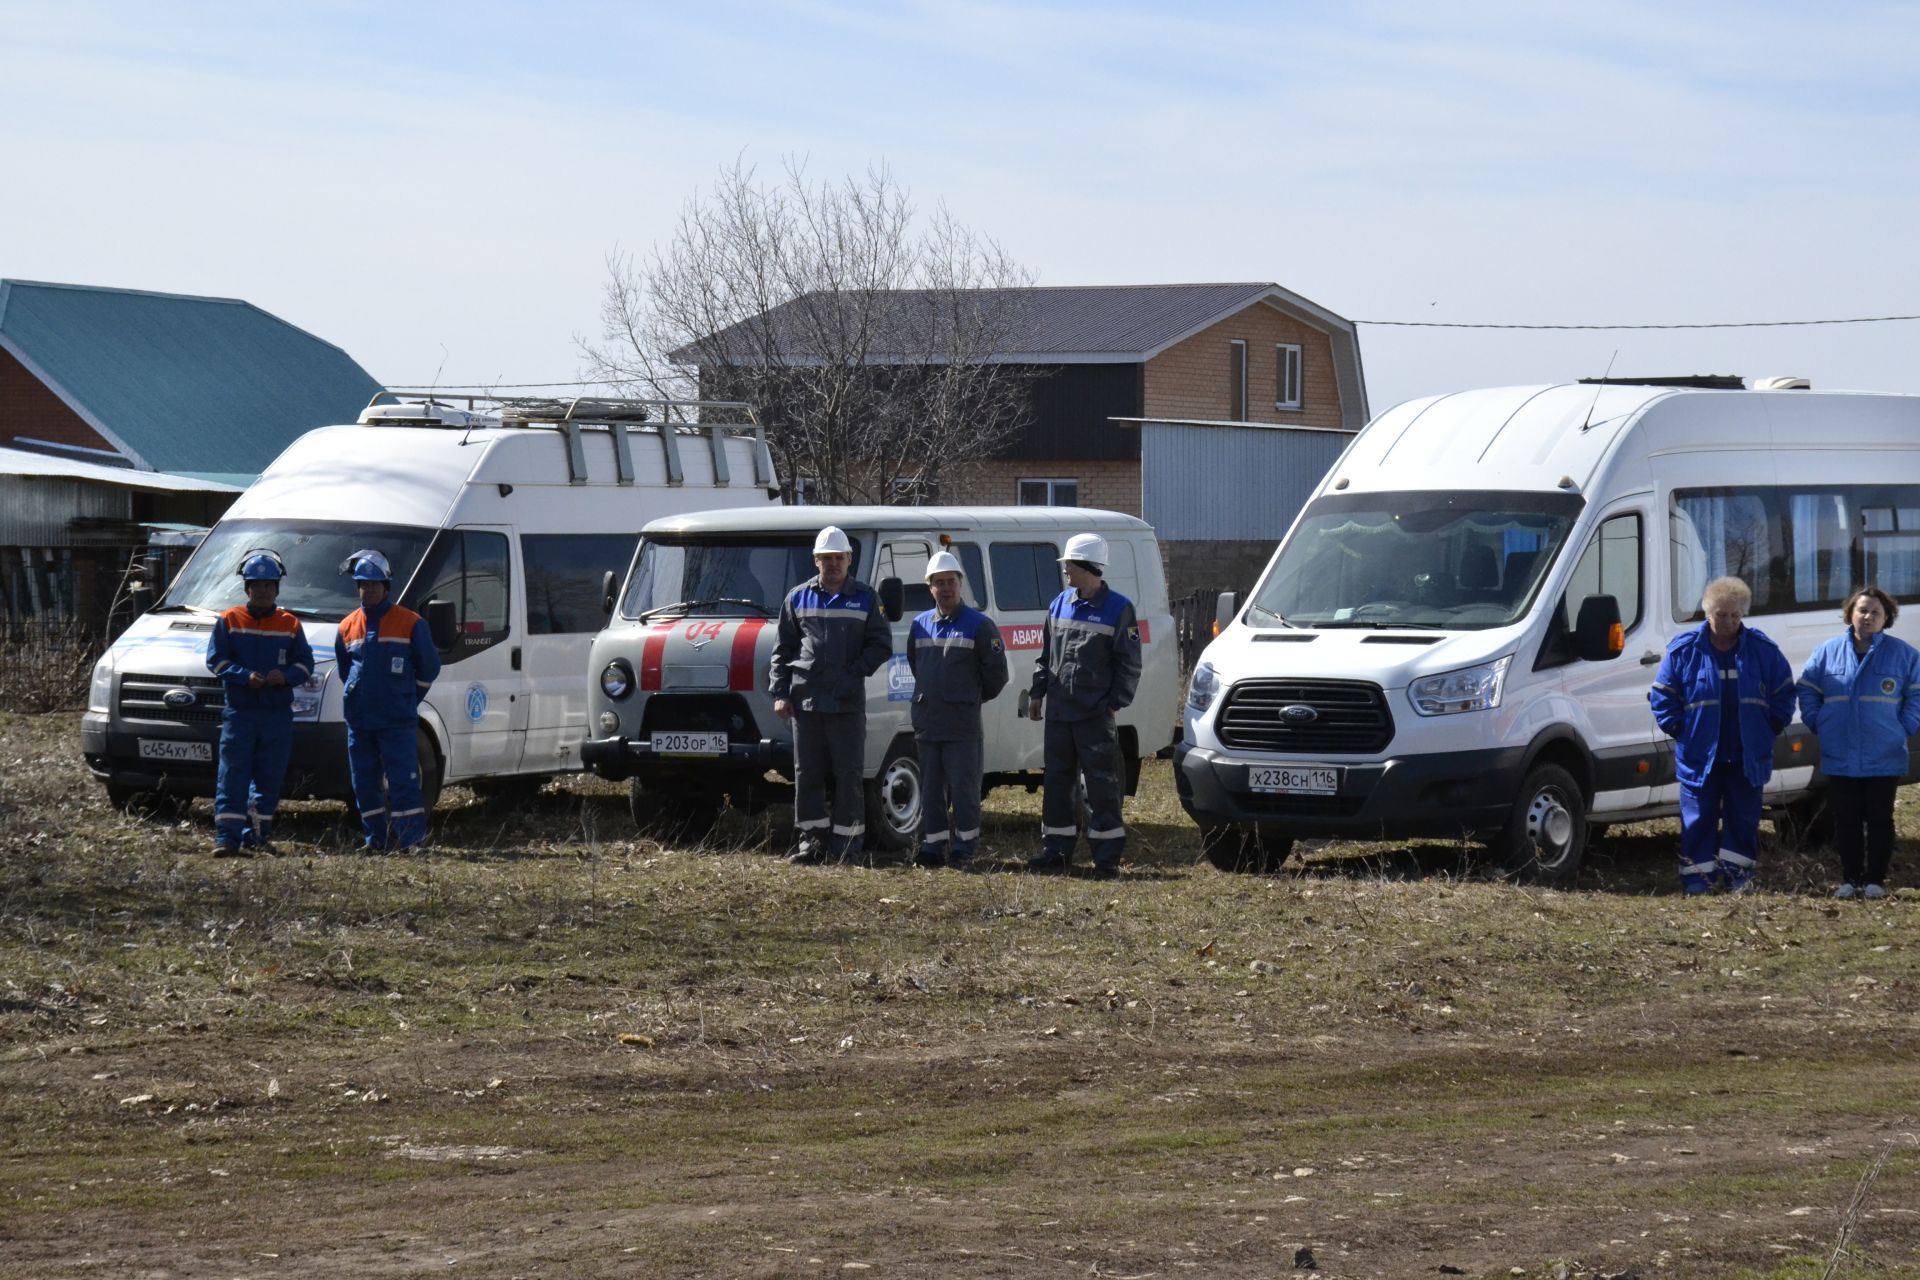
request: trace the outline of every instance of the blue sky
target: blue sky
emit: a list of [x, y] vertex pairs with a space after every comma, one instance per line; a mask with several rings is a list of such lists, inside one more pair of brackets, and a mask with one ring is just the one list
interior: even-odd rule
[[[1350, 318], [1565, 324], [1772, 320], [1919, 313], [1920, 11], [1894, 4], [1343, 5], [917, 4], [35, 4], [0, 1], [0, 152], [10, 179], [0, 200], [0, 275], [245, 297], [342, 345], [382, 381], [528, 382], [576, 376], [575, 337], [594, 335], [606, 254], [665, 238], [685, 198], [740, 154], [771, 172], [796, 153], [823, 179], [886, 162], [923, 207], [940, 201], [1050, 284], [1272, 279]], [[1920, 322], [1816, 329], [1540, 334], [1361, 327], [1372, 408], [1431, 391], [1619, 372], [1801, 373], [1822, 385], [1920, 391]]]

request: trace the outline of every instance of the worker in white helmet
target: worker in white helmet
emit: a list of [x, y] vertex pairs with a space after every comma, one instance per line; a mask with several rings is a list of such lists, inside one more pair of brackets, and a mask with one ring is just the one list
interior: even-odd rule
[[1133, 603], [1107, 586], [1103, 575], [1110, 556], [1105, 538], [1085, 532], [1070, 538], [1060, 562], [1068, 586], [1050, 605], [1030, 691], [1030, 716], [1045, 719], [1042, 851], [1027, 864], [1033, 872], [1056, 873], [1069, 870], [1079, 834], [1073, 795], [1076, 777], [1084, 777], [1089, 818], [1087, 834], [1096, 877], [1117, 877], [1127, 837], [1121, 814], [1122, 772], [1115, 714], [1132, 702], [1142, 670], [1141, 641]]
[[[852, 545], [843, 530], [829, 525], [816, 536], [813, 556], [818, 575], [790, 591], [783, 602], [770, 667], [769, 687], [776, 713], [793, 724], [796, 847], [790, 862], [855, 862], [862, 858], [864, 827], [862, 773], [866, 718], [866, 681], [891, 655], [891, 630], [874, 589], [850, 575]], [[829, 772], [835, 782], [830, 813], [825, 784]]]
[[1008, 665], [1002, 638], [993, 620], [963, 600], [963, 564], [950, 550], [941, 549], [930, 558], [925, 576], [935, 605], [913, 618], [906, 647], [914, 681], [912, 716], [922, 780], [921, 838], [915, 860], [922, 866], [969, 870], [980, 834], [983, 757], [982, 703], [997, 696], [1009, 681]]

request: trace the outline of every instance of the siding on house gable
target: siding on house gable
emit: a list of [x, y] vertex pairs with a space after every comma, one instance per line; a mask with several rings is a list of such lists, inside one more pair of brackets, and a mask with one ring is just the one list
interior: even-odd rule
[[[1247, 421], [1331, 427], [1343, 426], [1329, 336], [1264, 303], [1257, 303], [1172, 346], [1145, 364], [1143, 417], [1168, 420], [1231, 421], [1230, 343], [1234, 338], [1247, 342]], [[1276, 410], [1277, 370], [1274, 348], [1278, 343], [1302, 346], [1303, 407], [1298, 410]]]

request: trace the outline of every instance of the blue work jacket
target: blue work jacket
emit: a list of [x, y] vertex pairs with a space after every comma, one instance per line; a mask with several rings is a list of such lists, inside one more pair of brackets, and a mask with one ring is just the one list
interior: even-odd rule
[[1003, 642], [995, 623], [981, 611], [962, 604], [952, 617], [942, 617], [937, 608], [924, 611], [912, 620], [906, 652], [915, 682], [912, 704], [912, 724], [917, 737], [929, 741], [958, 741], [983, 737], [981, 704], [999, 694], [1008, 682], [1009, 670]]
[[1718, 762], [1721, 727], [1721, 672], [1731, 661], [1739, 686], [1739, 733], [1744, 777], [1756, 787], [1771, 778], [1773, 739], [1794, 719], [1795, 687], [1792, 668], [1776, 644], [1758, 630], [1744, 624], [1733, 652], [1723, 654], [1714, 648], [1707, 623], [1672, 640], [1663, 656], [1649, 698], [1658, 727], [1675, 741], [1676, 775], [1683, 786], [1702, 787]]
[[[216, 621], [207, 646], [206, 662], [210, 672], [221, 680], [227, 707], [237, 711], [264, 710], [290, 711], [293, 690], [306, 682], [312, 673], [315, 659], [298, 619], [287, 610], [276, 608], [265, 616], [255, 616], [245, 604], [226, 609]], [[278, 669], [286, 681], [283, 686], [250, 687], [250, 676]]]
[[341, 621], [336, 638], [335, 653], [343, 684], [343, 713], [349, 728], [376, 730], [413, 726], [418, 706], [441, 669], [441, 662], [424, 619], [412, 611], [385, 600], [381, 605], [358, 609]]
[[1801, 718], [1819, 736], [1821, 772], [1833, 777], [1904, 777], [1909, 767], [1909, 738], [1920, 729], [1920, 650], [1884, 632], [1874, 636], [1864, 657], [1856, 653], [1850, 628], [1819, 646], [1801, 672], [1798, 695]]
[[1030, 697], [1044, 699], [1045, 716], [1051, 720], [1074, 721], [1118, 711], [1131, 704], [1142, 671], [1141, 638], [1133, 604], [1103, 583], [1084, 600], [1070, 587], [1052, 601], [1044, 626], [1042, 646], [1030, 687]]
[[769, 691], [775, 699], [788, 699], [803, 710], [824, 713], [866, 711], [866, 679], [885, 663], [892, 652], [892, 632], [874, 589], [849, 576], [836, 593], [824, 591], [817, 576], [793, 589], [783, 601], [769, 672]]

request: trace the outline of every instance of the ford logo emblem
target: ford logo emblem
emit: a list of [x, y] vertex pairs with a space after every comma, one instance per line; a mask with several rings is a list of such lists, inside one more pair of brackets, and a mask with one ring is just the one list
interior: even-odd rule
[[1317, 711], [1311, 706], [1299, 704], [1293, 704], [1282, 707], [1279, 712], [1280, 718], [1289, 725], [1304, 725], [1317, 720]]
[[197, 695], [192, 690], [185, 688], [175, 688], [167, 690], [163, 697], [163, 703], [170, 708], [184, 708], [194, 705], [197, 700]]

